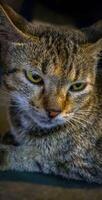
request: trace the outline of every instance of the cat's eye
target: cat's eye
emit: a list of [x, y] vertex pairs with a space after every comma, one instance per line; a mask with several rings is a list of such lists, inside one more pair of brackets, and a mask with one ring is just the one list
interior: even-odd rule
[[74, 92], [78, 92], [84, 90], [86, 86], [86, 83], [84, 82], [77, 82], [73, 84], [72, 84], [69, 89], [70, 91]]
[[41, 77], [36, 73], [31, 72], [33, 71], [26, 71], [26, 73], [25, 73], [28, 80], [32, 82], [34, 84], [43, 84], [43, 80], [42, 77]]

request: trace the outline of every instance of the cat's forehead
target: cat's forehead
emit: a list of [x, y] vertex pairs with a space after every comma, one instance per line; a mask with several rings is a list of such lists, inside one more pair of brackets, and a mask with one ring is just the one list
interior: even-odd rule
[[69, 76], [70, 80], [77, 80], [78, 78], [80, 79], [86, 77], [89, 70], [90, 63], [90, 59], [88, 59], [86, 53], [84, 52], [83, 45], [79, 43], [76, 42], [70, 38], [65, 37], [64, 38], [62, 34], [61, 36], [55, 38], [55, 37], [48, 36], [50, 37], [42, 37], [40, 42], [35, 46], [36, 45], [32, 44], [32, 53], [31, 65], [33, 69], [38, 68], [45, 74], [46, 74], [53, 77], [58, 77], [63, 79]]
[[[29, 67], [35, 69], [39, 68], [43, 73], [50, 74], [50, 75], [53, 74], [62, 75], [68, 72], [74, 64], [76, 70], [77, 69], [76, 67], [80, 67], [80, 61], [85, 62], [85, 59], [82, 59], [82, 55], [80, 55], [80, 53], [79, 49], [81, 48], [80, 43], [74, 40], [74, 38], [69, 35], [68, 35], [57, 33], [56, 34], [47, 32], [45, 33], [39, 36], [40, 37], [36, 40], [38, 41], [29, 41], [23, 46], [19, 46], [18, 44], [18, 55], [20, 56], [15, 56], [23, 63], [24, 60], [24, 66], [25, 68]], [[79, 59], [75, 59], [76, 56]]]
[[62, 64], [64, 68], [66, 65], [70, 65], [72, 59], [74, 55], [78, 45], [77, 45], [70, 39], [69, 39], [64, 35], [60, 34], [55, 37], [54, 35], [48, 34], [47, 36], [47, 34], [41, 37], [40, 36], [39, 42], [35, 44], [36, 43], [30, 43], [28, 47], [28, 51], [30, 52], [30, 56], [34, 64], [40, 64], [40, 62], [45, 69], [45, 66], [55, 64], [53, 65], [58, 66], [59, 64], [59, 68]]

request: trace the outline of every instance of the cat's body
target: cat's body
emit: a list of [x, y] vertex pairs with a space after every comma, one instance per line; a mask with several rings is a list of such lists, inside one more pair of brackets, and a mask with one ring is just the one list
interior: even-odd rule
[[[102, 39], [95, 43], [91, 43], [87, 42], [85, 33], [73, 28], [58, 28], [48, 25], [29, 25], [24, 21], [20, 19], [18, 21], [14, 13], [7, 7], [6, 9], [13, 22], [13, 25], [9, 18], [5, 13], [5, 5], [3, 10], [2, 6], [0, 11], [2, 22], [0, 32], [2, 40], [1, 41], [1, 59], [5, 68], [5, 73], [2, 82], [8, 96], [8, 114], [11, 127], [11, 131], [19, 145], [0, 145], [0, 169], [3, 170], [11, 169], [18, 170], [34, 171], [58, 175], [68, 178], [83, 180], [86, 180], [92, 182], [102, 183], [102, 102], [101, 104], [102, 96], [100, 73], [96, 72], [96, 67], [99, 59], [98, 57], [102, 48]], [[7, 28], [9, 25], [9, 31]]]

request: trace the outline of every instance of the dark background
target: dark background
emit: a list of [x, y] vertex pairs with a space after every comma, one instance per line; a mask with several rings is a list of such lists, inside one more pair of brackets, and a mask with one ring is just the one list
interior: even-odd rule
[[58, 0], [2, 0], [0, 1], [5, 1], [11, 5], [16, 11], [20, 13], [26, 18], [29, 20], [33, 19], [32, 18], [43, 21], [48, 22], [59, 24], [66, 24], [70, 23], [79, 27], [88, 26], [97, 21], [98, 20], [102, 19], [102, 0]]
[[25, 16], [28, 20], [30, 20], [32, 19], [32, 15], [36, 20], [36, 18], [40, 20], [49, 21], [53, 23], [64, 24], [71, 22], [80, 27], [85, 26], [87, 26], [102, 18], [102, 0], [92, 0], [94, 1], [86, 0], [63, 0], [24, 0], [21, 7], [21, 14]]

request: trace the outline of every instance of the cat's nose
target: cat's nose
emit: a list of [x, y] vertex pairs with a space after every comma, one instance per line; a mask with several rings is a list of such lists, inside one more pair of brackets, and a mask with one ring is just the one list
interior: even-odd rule
[[50, 118], [54, 118], [61, 113], [61, 110], [48, 110], [47, 109], [48, 115]]

